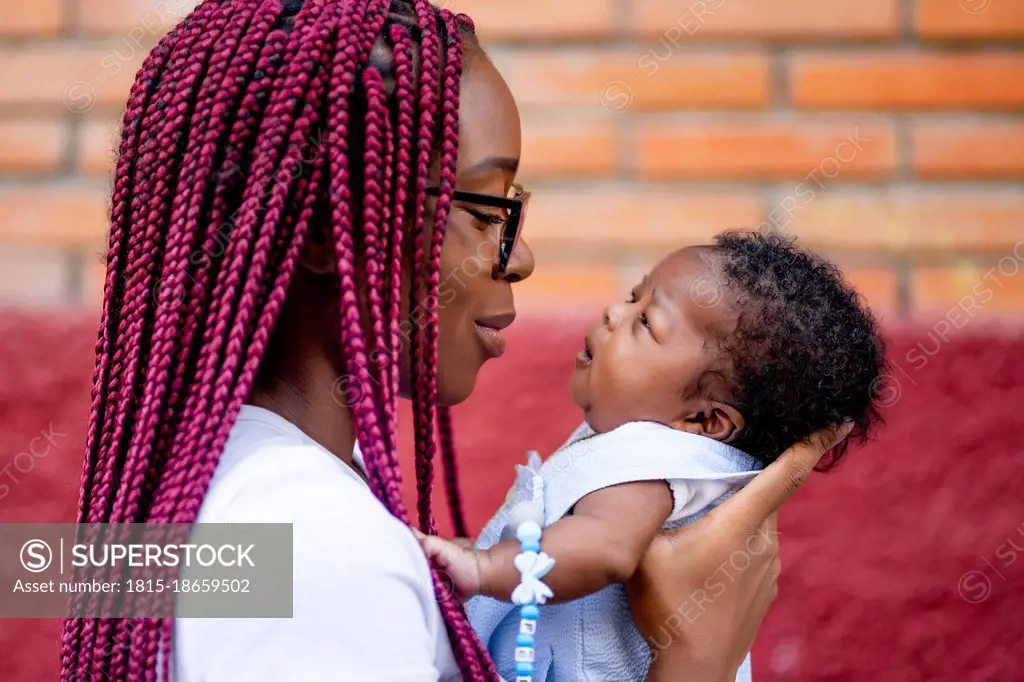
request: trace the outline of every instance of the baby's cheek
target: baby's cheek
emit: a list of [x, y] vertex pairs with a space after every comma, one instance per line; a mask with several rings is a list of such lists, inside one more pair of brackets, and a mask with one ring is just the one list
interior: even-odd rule
[[[627, 372], [606, 372], [596, 377], [592, 384], [592, 419], [600, 422], [602, 431], [608, 431], [632, 420], [636, 407], [643, 399], [641, 392], [642, 387], [637, 380], [639, 378]], [[598, 428], [592, 420], [591, 425]]]
[[618, 377], [615, 399], [617, 418], [623, 423], [634, 421], [662, 421], [668, 409], [665, 385], [667, 378], [655, 371], [643, 371], [647, 368], [637, 367], [631, 372]]

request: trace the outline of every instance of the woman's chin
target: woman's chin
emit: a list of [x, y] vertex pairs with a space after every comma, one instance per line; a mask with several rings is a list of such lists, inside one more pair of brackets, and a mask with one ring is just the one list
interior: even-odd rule
[[453, 406], [463, 402], [469, 398], [474, 389], [477, 373], [466, 372], [462, 375], [456, 376], [444, 375], [444, 381], [439, 375], [437, 390], [437, 396], [438, 404], [444, 406]]

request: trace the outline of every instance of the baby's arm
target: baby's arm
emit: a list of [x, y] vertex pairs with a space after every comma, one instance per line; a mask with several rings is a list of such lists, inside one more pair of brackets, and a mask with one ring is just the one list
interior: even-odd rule
[[[541, 542], [542, 550], [557, 561], [544, 580], [554, 592], [553, 602], [573, 600], [595, 592], [611, 584], [626, 581], [634, 572], [649, 544], [671, 513], [673, 506], [672, 492], [664, 481], [621, 484], [590, 493], [576, 504], [573, 513], [544, 529]], [[427, 554], [438, 558], [450, 575], [461, 597], [482, 594], [507, 601], [521, 578], [512, 561], [521, 550], [517, 541], [500, 542], [488, 550], [467, 550], [435, 537], [422, 538]]]

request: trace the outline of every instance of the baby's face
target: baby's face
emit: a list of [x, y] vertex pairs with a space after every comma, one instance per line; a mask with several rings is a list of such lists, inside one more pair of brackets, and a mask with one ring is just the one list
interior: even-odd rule
[[606, 306], [603, 320], [587, 334], [584, 350], [577, 356], [572, 382], [573, 400], [583, 409], [592, 428], [603, 433], [631, 421], [656, 421], [670, 426], [701, 406], [694, 403], [700, 396], [687, 397], [694, 392], [694, 383], [715, 359], [714, 343], [709, 342], [712, 334], [728, 333], [735, 322], [721, 296], [721, 280], [708, 259], [702, 258], [700, 246], [676, 251], [659, 263], [632, 292], [630, 300]]

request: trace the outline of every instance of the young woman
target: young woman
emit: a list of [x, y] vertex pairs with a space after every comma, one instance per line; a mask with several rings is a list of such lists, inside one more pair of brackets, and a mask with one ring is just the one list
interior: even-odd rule
[[[260, 620], [67, 620], [63, 644], [63, 680], [403, 680], [494, 679], [493, 666], [464, 616], [420, 551], [402, 501], [396, 449], [396, 400], [411, 397], [415, 416], [418, 526], [433, 532], [430, 499], [434, 443], [440, 436], [450, 495], [457, 503], [447, 407], [468, 398], [483, 363], [502, 354], [504, 329], [515, 318], [512, 285], [532, 274], [534, 259], [519, 237], [529, 195], [513, 183], [520, 156], [520, 121], [511, 92], [478, 44], [469, 21], [420, 0], [207, 0], [153, 49], [138, 75], [126, 109], [112, 200], [108, 267], [78, 521], [160, 523], [285, 521], [294, 524], [294, 618]], [[775, 592], [779, 567], [773, 513], [839, 435], [830, 433], [812, 445], [795, 449], [705, 520], [657, 539], [629, 589], [640, 632], [653, 637], [672, 623], [670, 644], [658, 644], [649, 679], [724, 680], [736, 671]], [[691, 624], [674, 612], [738, 550], [751, 556], [751, 565]]]

